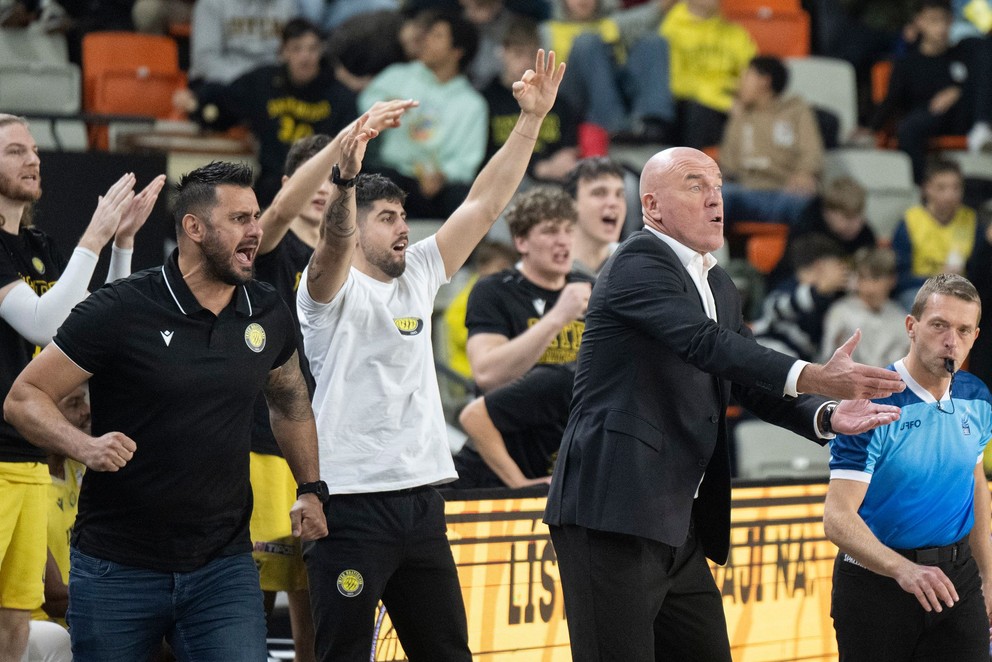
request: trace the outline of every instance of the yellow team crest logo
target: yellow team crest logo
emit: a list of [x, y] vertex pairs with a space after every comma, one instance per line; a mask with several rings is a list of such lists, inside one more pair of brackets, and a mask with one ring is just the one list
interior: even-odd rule
[[354, 597], [360, 594], [364, 587], [364, 579], [359, 571], [352, 569], [346, 569], [339, 574], [336, 584], [340, 593], [346, 597]]
[[422, 319], [415, 317], [405, 317], [403, 318], [394, 318], [394, 323], [401, 335], [408, 336], [413, 336], [418, 334], [423, 330], [424, 324]]
[[251, 323], [246, 328], [244, 338], [247, 345], [253, 352], [259, 353], [265, 348], [266, 342], [266, 333], [263, 327], [256, 323]]
[[37, 273], [41, 274], [45, 274], [45, 265], [43, 261], [38, 257], [33, 257], [31, 261], [33, 267]]

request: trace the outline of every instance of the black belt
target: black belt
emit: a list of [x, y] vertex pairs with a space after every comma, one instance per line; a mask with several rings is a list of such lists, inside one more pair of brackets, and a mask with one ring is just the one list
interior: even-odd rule
[[912, 549], [896, 549], [895, 551], [914, 562], [923, 565], [935, 565], [947, 562], [952, 562], [970, 557], [970, 545], [967, 537], [955, 543], [946, 546]]

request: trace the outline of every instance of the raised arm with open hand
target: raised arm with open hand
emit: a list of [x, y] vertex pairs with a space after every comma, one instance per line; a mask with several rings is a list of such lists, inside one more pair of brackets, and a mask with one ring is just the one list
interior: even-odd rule
[[[307, 269], [306, 287], [309, 294], [316, 302], [328, 302], [337, 294], [347, 277], [356, 244], [357, 216], [354, 187], [334, 186], [320, 229], [319, 240]], [[368, 142], [378, 135], [378, 130], [365, 126], [370, 116], [366, 113], [356, 121], [341, 143], [341, 153], [338, 165], [341, 180], [353, 179], [359, 174]]]
[[523, 112], [535, 115], [542, 119], [551, 109], [557, 96], [557, 92], [565, 71], [565, 63], [555, 66], [555, 55], [553, 51], [549, 52], [546, 57], [544, 49], [538, 49], [534, 69], [525, 71], [520, 81], [513, 83], [512, 88], [514, 96]]
[[123, 213], [114, 237], [114, 246], [125, 249], [133, 247], [134, 237], [147, 220], [166, 182], [166, 175], [162, 174], [154, 178], [141, 192], [134, 196], [130, 203]]
[[398, 99], [392, 100], [378, 101], [371, 106], [366, 113], [368, 117], [366, 127], [380, 132], [387, 129], [399, 127], [403, 115], [406, 111], [419, 105], [419, 101], [411, 99]]
[[368, 142], [378, 136], [379, 130], [370, 125], [371, 114], [367, 112], [356, 121], [352, 130], [343, 138], [341, 146], [341, 154], [338, 164], [343, 179], [351, 179], [358, 175], [367, 149]]
[[136, 180], [134, 173], [126, 173], [110, 187], [106, 193], [98, 198], [98, 203], [88, 226], [79, 242], [79, 246], [90, 250], [98, 255], [102, 249], [115, 234], [125, 211], [130, 204], [134, 196], [133, 190]]
[[506, 206], [522, 180], [533, 153], [533, 149], [545, 117], [553, 106], [565, 71], [564, 62], [556, 67], [554, 51], [547, 53], [541, 48], [536, 56], [534, 69], [525, 71], [520, 81], [513, 83], [513, 93], [522, 111], [507, 140], [480, 171], [465, 200], [437, 233], [436, 237], [448, 277], [452, 276], [465, 262]]

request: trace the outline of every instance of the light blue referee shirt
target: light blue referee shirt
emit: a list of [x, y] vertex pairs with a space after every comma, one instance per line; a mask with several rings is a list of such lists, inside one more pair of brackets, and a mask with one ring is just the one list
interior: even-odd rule
[[898, 372], [907, 386], [906, 390], [875, 402], [900, 406], [901, 418], [893, 423], [855, 436], [839, 435], [831, 442], [830, 477], [870, 483], [859, 514], [876, 537], [889, 548], [905, 549], [941, 546], [956, 542], [970, 532], [974, 521], [974, 470], [976, 462], [981, 463], [984, 449], [992, 434], [992, 396], [983, 382], [964, 370], [955, 373], [951, 385], [939, 402], [912, 378], [901, 360], [889, 367]]

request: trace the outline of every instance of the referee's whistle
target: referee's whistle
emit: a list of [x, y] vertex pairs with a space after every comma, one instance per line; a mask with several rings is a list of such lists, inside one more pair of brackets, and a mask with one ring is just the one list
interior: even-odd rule
[[951, 358], [944, 358], [944, 366], [947, 371], [952, 374], [955, 372], [954, 360]]

